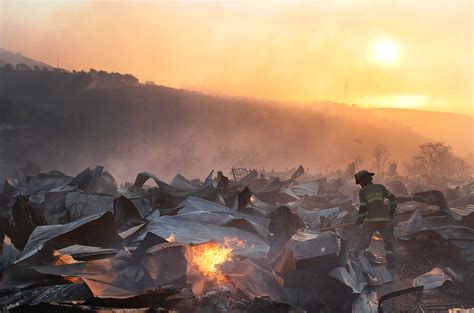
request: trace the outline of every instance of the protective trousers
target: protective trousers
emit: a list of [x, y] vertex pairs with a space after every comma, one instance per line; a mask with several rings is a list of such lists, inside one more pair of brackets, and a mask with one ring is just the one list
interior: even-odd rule
[[387, 221], [381, 222], [366, 222], [366, 220], [363, 224], [361, 237], [359, 242], [358, 249], [361, 251], [365, 250], [369, 247], [373, 233], [377, 231], [380, 233], [383, 239], [386, 253], [393, 253], [393, 232], [391, 224]]

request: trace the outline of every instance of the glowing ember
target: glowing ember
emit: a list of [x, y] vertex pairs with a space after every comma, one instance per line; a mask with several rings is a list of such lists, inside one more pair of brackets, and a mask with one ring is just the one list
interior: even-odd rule
[[174, 234], [169, 235], [166, 239], [166, 241], [171, 242], [175, 242], [176, 239]]
[[235, 237], [225, 237], [224, 239], [224, 243], [226, 247], [231, 248], [242, 248], [245, 246], [245, 242]]

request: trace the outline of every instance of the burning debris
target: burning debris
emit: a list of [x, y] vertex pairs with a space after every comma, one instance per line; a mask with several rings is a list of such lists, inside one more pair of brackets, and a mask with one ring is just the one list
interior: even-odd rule
[[215, 279], [219, 279], [222, 278], [222, 274], [218, 268], [221, 265], [225, 262], [231, 260], [231, 256], [232, 248], [224, 247], [218, 243], [214, 242], [210, 242], [191, 247], [191, 262], [204, 276]]
[[[395, 297], [411, 286], [424, 286], [425, 301], [451, 303], [453, 307], [472, 307], [474, 245], [472, 188], [451, 188], [446, 199], [441, 191], [445, 186], [423, 190], [417, 179], [386, 174], [380, 178], [401, 199], [394, 216], [396, 264], [389, 267], [381, 253], [382, 240], [374, 240], [369, 253], [354, 250], [362, 233], [360, 226], [354, 224], [358, 215], [358, 187], [342, 174], [332, 174], [324, 177], [305, 174], [302, 166], [292, 172], [268, 178], [254, 170], [242, 174], [234, 172], [231, 180], [218, 171], [216, 178], [212, 173], [203, 181], [190, 180], [179, 174], [168, 184], [149, 172], [138, 173], [134, 183], [120, 189], [111, 174], [99, 166], [94, 169], [86, 169], [74, 177], [58, 172], [43, 173], [18, 180], [8, 179], [3, 183], [1, 232], [3, 244], [0, 259], [2, 271], [0, 305], [7, 311], [44, 310], [94, 311], [106, 308], [154, 308], [158, 311], [239, 312], [376, 312], [377, 299]], [[148, 180], [154, 183], [152, 187], [144, 187]]]

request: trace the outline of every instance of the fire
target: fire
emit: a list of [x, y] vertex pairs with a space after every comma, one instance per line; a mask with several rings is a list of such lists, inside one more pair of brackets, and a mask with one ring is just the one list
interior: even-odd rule
[[176, 240], [176, 239], [174, 234], [170, 234], [166, 239], [166, 241], [171, 242], [175, 242]]
[[211, 278], [221, 278], [221, 272], [217, 267], [227, 261], [231, 261], [231, 255], [232, 249], [228, 247], [223, 246], [216, 242], [209, 242], [191, 247], [192, 255], [192, 262], [201, 273], [205, 276]]
[[198, 271], [208, 278], [220, 280], [224, 278], [219, 268], [219, 266], [227, 261], [231, 261], [232, 257], [232, 252], [234, 248], [241, 248], [245, 246], [245, 242], [235, 237], [225, 237], [223, 245], [213, 241], [191, 247], [191, 261]]

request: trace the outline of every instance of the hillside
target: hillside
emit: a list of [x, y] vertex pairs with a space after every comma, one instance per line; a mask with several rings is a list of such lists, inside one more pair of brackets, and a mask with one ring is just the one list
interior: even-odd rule
[[[379, 122], [397, 127], [404, 130], [410, 130], [427, 138], [443, 142], [451, 145], [454, 151], [464, 157], [470, 157], [473, 163], [474, 147], [472, 144], [474, 136], [474, 117], [455, 113], [426, 111], [410, 109], [384, 108], [360, 108], [356, 106], [351, 106], [338, 103], [325, 103], [317, 102], [312, 104], [322, 112], [333, 114], [348, 118], [350, 117], [364, 120], [368, 123]], [[392, 145], [388, 141], [386, 145]]]
[[38, 61], [32, 59], [24, 56], [19, 53], [15, 53], [2, 48], [0, 48], [0, 66], [2, 66], [8, 63], [9, 63], [14, 66], [18, 64], [24, 64], [32, 68], [36, 66], [37, 67], [41, 69], [45, 68], [50, 69], [54, 68], [53, 67], [45, 63]]
[[[311, 172], [342, 168], [358, 154], [367, 166], [371, 165], [370, 153], [376, 144], [383, 143], [390, 147], [392, 160], [400, 162], [410, 157], [421, 143], [431, 140], [442, 140], [440, 136], [420, 131], [415, 127], [404, 127], [400, 120], [388, 118], [376, 110], [363, 109], [325, 103], [334, 110], [321, 110], [323, 102], [311, 107], [249, 99], [215, 97], [161, 86], [139, 84], [134, 76], [96, 71], [71, 73], [47, 71], [19, 71], [2, 69], [0, 75], [0, 124], [9, 125], [6, 130], [0, 132], [3, 164], [22, 166], [27, 159], [40, 163], [44, 169], [56, 169], [73, 172], [94, 164], [103, 164], [123, 180], [130, 179], [137, 171], [148, 169], [165, 178], [177, 171], [192, 175], [205, 175], [211, 169], [229, 167], [223, 160], [222, 151], [226, 150], [236, 157], [253, 155], [251, 166], [268, 169], [284, 169], [303, 163]], [[451, 131], [453, 138], [466, 135], [454, 127]], [[408, 121], [413, 111], [404, 110]]]
[[474, 153], [473, 139], [474, 133], [474, 117], [459, 114], [443, 112], [431, 112], [415, 110], [381, 108], [383, 109], [370, 109], [370, 111], [376, 118], [383, 118], [390, 122], [398, 122], [406, 128], [411, 129], [425, 136], [429, 136], [450, 144], [458, 152], [464, 154]]

